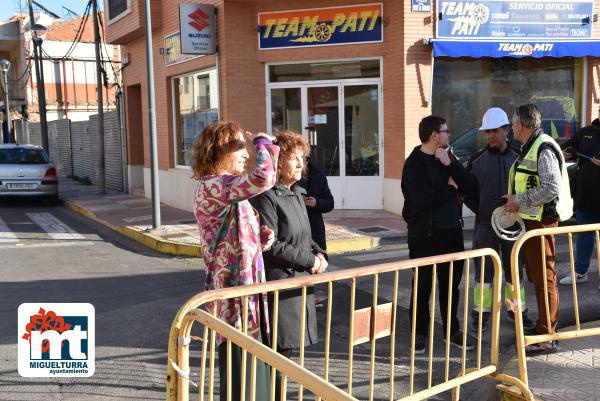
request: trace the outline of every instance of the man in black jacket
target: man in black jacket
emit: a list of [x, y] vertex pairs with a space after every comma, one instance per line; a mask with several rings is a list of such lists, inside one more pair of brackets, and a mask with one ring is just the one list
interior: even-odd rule
[[[403, 217], [408, 224], [408, 242], [410, 259], [463, 251], [464, 249], [460, 203], [460, 196], [476, 191], [477, 185], [476, 179], [457, 161], [451, 159], [448, 153], [449, 137], [448, 127], [445, 119], [437, 116], [429, 116], [422, 119], [419, 125], [419, 137], [422, 144], [414, 149], [406, 160], [403, 169], [401, 186], [404, 197]], [[463, 271], [463, 263], [455, 262], [453, 271], [452, 288], [449, 288], [450, 276], [448, 263], [437, 265], [437, 277], [439, 284], [439, 301], [445, 334], [448, 323], [450, 324], [451, 344], [462, 349], [462, 337], [457, 316], [459, 297], [459, 286]], [[420, 354], [425, 352], [429, 327], [429, 301], [432, 288], [432, 266], [427, 266], [419, 269], [416, 306], [411, 303], [410, 312], [411, 321], [413, 308], [416, 308], [415, 354]], [[448, 291], [452, 291], [451, 317], [449, 322], [447, 314]], [[467, 350], [474, 349], [474, 340], [467, 335]]]
[[306, 175], [296, 184], [306, 189], [306, 196], [304, 196], [304, 203], [306, 207], [310, 224], [312, 238], [323, 250], [327, 251], [325, 226], [322, 214], [330, 212], [334, 207], [334, 199], [330, 190], [325, 174], [315, 166], [311, 160], [308, 160]]
[[[562, 145], [565, 160], [577, 160], [578, 164], [576, 173], [575, 194], [576, 224], [587, 224], [600, 223], [600, 119], [597, 118], [588, 126], [582, 128], [569, 140]], [[584, 282], [588, 280], [587, 272], [590, 264], [590, 259], [594, 246], [593, 232], [577, 234], [576, 245], [576, 259], [575, 264], [576, 282]], [[572, 285], [572, 279], [570, 274], [558, 282], [564, 285]]]

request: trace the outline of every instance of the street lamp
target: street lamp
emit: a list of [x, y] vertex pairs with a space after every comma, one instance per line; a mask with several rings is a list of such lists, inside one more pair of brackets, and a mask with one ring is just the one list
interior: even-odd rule
[[5, 112], [7, 124], [8, 132], [8, 142], [10, 142], [12, 137], [11, 134], [11, 122], [9, 102], [8, 81], [8, 72], [10, 68], [10, 61], [3, 59], [0, 62], [0, 71], [2, 74], [3, 84], [5, 95], [4, 104], [5, 102]]
[[[46, 110], [45, 89], [43, 66], [43, 60], [41, 48], [43, 42], [47, 31], [47, 28], [43, 25], [35, 23], [31, 27], [32, 35], [32, 39], [34, 43], [34, 53], [36, 56], [36, 69], [39, 73], [37, 85], [38, 95], [38, 105], [40, 116], [42, 147], [49, 153], [48, 133], [47, 126]], [[30, 3], [30, 11], [31, 19], [33, 22], [33, 17]]]
[[40, 47], [44, 40], [47, 32], [47, 28], [43, 25], [37, 23], [32, 26], [33, 36], [34, 41], [40, 45]]

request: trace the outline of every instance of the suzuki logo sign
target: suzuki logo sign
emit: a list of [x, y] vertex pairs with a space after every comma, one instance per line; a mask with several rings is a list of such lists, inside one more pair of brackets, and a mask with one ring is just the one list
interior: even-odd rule
[[212, 54], [216, 52], [216, 25], [215, 10], [214, 6], [194, 3], [185, 3], [179, 5], [180, 9], [180, 32], [181, 54], [193, 54], [197, 55], [208, 54]]
[[190, 25], [195, 28], [199, 31], [201, 31], [210, 25], [208, 21], [210, 17], [201, 9], [197, 9], [196, 11], [188, 15], [192, 20], [189, 24]]

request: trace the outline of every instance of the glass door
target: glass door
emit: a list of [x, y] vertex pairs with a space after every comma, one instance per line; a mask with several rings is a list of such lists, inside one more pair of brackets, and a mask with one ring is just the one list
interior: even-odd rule
[[311, 143], [311, 156], [313, 163], [329, 177], [338, 177], [342, 175], [340, 169], [340, 141], [339, 134], [340, 130], [339, 117], [340, 110], [338, 98], [339, 86], [325, 86], [323, 87], [306, 87], [307, 103], [307, 124], [305, 129]]
[[311, 158], [314, 164], [326, 174], [329, 186], [335, 199], [336, 209], [379, 209], [383, 207], [383, 180], [380, 173], [382, 151], [380, 137], [380, 86], [378, 82], [370, 84], [346, 84], [338, 83], [317, 85], [302, 83], [292, 87], [271, 88], [269, 92], [270, 118], [269, 129], [274, 133], [280, 130], [289, 130], [301, 133], [308, 138], [311, 145]]
[[380, 169], [382, 148], [380, 138], [380, 119], [379, 84], [346, 85], [342, 86], [343, 100], [343, 137], [345, 161], [344, 194], [344, 207], [350, 209], [360, 209], [383, 208], [383, 182]]

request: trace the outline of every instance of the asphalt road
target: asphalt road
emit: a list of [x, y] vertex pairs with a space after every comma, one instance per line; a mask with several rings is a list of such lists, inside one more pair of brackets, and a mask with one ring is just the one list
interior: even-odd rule
[[[165, 398], [166, 350], [169, 326], [180, 305], [202, 289], [204, 277], [200, 260], [170, 257], [157, 254], [62, 207], [39, 206], [34, 202], [0, 202], [0, 317], [3, 323], [0, 327], [0, 400], [161, 400]], [[21, 378], [17, 371], [17, 308], [23, 302], [86, 302], [94, 305], [96, 312], [96, 372], [91, 378], [65, 378], [61, 379]], [[333, 323], [331, 380], [345, 390], [347, 372], [349, 283], [342, 283], [334, 287], [334, 314]], [[396, 336], [396, 398], [408, 394], [408, 309], [412, 272], [404, 270], [399, 277], [399, 321]], [[345, 255], [331, 255], [330, 270], [345, 269], [409, 258], [407, 250], [401, 245], [383, 247], [372, 251]], [[360, 399], [368, 398], [370, 347], [368, 343], [355, 347], [354, 395]], [[389, 399], [389, 338], [377, 340], [376, 365], [376, 399]], [[582, 320], [600, 320], [600, 311], [597, 307], [598, 276], [593, 274], [593, 281], [580, 286], [580, 307]], [[497, 400], [493, 381], [484, 379], [463, 387], [462, 400]], [[514, 354], [514, 326], [502, 316], [500, 351], [502, 363]], [[372, 280], [358, 280], [356, 309], [370, 306], [372, 301]], [[315, 372], [322, 370], [322, 342], [306, 350], [306, 364]], [[561, 287], [561, 322], [565, 326], [573, 323], [569, 288]], [[392, 276], [382, 275], [379, 282], [379, 304], [390, 302], [392, 295]], [[417, 357], [415, 389], [424, 385], [427, 371], [427, 358]], [[568, 270], [565, 244], [559, 243], [559, 276]], [[434, 363], [433, 383], [440, 381], [444, 374], [443, 358], [436, 357]], [[460, 367], [460, 353], [452, 351], [450, 368], [453, 373]], [[325, 308], [319, 307], [319, 332], [324, 334]], [[535, 318], [534, 297], [531, 286], [526, 283], [527, 295]], [[435, 353], [443, 351], [443, 344], [436, 333]], [[432, 399], [449, 400], [449, 394], [442, 394]], [[323, 298], [325, 289], [317, 287], [317, 296]], [[441, 330], [439, 319], [435, 331]], [[490, 340], [484, 339], [484, 347]]]
[[[126, 239], [62, 207], [37, 206], [36, 202], [5, 201], [0, 204], [0, 320], [0, 400], [165, 400], [166, 348], [170, 324], [180, 305], [202, 288], [204, 276], [200, 268], [200, 261], [159, 255], [136, 243]], [[96, 372], [91, 378], [21, 378], [17, 371], [17, 308], [23, 302], [86, 302], [94, 305], [96, 316]]]

